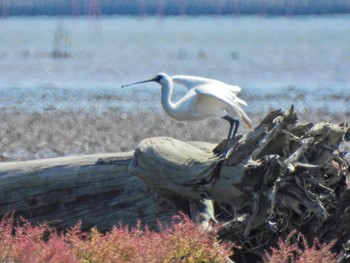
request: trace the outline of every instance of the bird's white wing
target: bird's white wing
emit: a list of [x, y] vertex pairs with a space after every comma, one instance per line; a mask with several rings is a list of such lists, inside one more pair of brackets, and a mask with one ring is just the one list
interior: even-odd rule
[[220, 88], [225, 87], [230, 87], [230, 88], [234, 93], [238, 94], [241, 90], [241, 88], [237, 86], [230, 85], [220, 81], [212, 79], [200, 77], [192, 76], [180, 75], [176, 75], [171, 77], [174, 82], [184, 86], [189, 89], [197, 87], [206, 85], [210, 85], [214, 86], [219, 89]]
[[204, 85], [194, 88], [195, 92], [200, 95], [212, 97], [213, 98], [221, 101], [232, 107], [235, 111], [243, 120], [247, 126], [251, 129], [253, 128], [253, 123], [251, 120], [240, 106], [241, 105], [247, 105], [247, 103], [243, 100], [237, 97], [235, 90], [235, 89], [230, 88], [233, 86], [229, 85], [225, 86], [227, 87], [216, 88], [215, 86], [209, 85]]
[[202, 85], [194, 88], [195, 92], [200, 95], [203, 95], [211, 97], [219, 100], [226, 103], [227, 104], [232, 106], [241, 104], [243, 105], [247, 105], [247, 103], [243, 100], [237, 97], [235, 90], [235, 89], [230, 88], [233, 86], [229, 85], [226, 85], [226, 87], [217, 87], [210, 84], [211, 85]]

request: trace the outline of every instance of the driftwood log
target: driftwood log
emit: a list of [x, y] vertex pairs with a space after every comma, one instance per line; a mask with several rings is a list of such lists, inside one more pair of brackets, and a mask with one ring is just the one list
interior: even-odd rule
[[165, 137], [147, 139], [141, 142], [134, 153], [98, 155], [78, 157], [68, 157], [45, 160], [0, 164], [0, 215], [14, 210], [16, 216], [23, 216], [37, 223], [47, 222], [61, 228], [71, 226], [81, 220], [85, 229], [94, 226], [104, 230], [119, 222], [132, 225], [139, 219], [151, 227], [157, 228], [157, 220], [169, 222], [172, 216], [181, 210], [190, 215], [194, 221], [206, 227], [219, 223], [221, 238], [232, 241], [243, 248], [235, 254], [240, 258], [239, 262], [253, 262], [259, 260], [270, 246], [275, 245], [279, 237], [284, 237], [293, 230], [298, 230], [311, 240], [314, 236], [325, 242], [337, 240], [334, 249], [338, 254], [339, 263], [350, 257], [350, 188], [349, 165], [343, 145], [350, 139], [350, 127], [347, 123], [333, 124], [326, 122], [303, 124], [298, 124], [296, 114], [293, 108], [284, 113], [279, 110], [272, 112], [252, 131], [244, 135], [237, 136], [232, 146], [233, 150], [228, 158], [224, 160], [217, 158], [213, 151], [219, 152], [225, 141], [216, 147], [212, 144], [196, 142], [184, 142]]
[[105, 154], [56, 158], [22, 162], [0, 163], [0, 216], [13, 211], [16, 218], [23, 217], [34, 223], [47, 223], [60, 229], [73, 226], [81, 221], [83, 229], [88, 229], [94, 226], [101, 230], [107, 230], [120, 222], [133, 225], [140, 219], [151, 226], [155, 225], [156, 219], [169, 221], [175, 212], [164, 199], [155, 193], [144, 183], [136, 177], [129, 175], [128, 166], [132, 157], [132, 152], [127, 153]]

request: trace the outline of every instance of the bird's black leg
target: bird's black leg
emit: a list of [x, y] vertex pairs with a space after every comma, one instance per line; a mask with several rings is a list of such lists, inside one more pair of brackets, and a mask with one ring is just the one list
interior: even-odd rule
[[236, 119], [235, 119], [228, 115], [226, 115], [222, 118], [228, 121], [230, 125], [230, 127], [224, 150], [220, 155], [222, 157], [226, 157], [230, 149], [231, 144], [236, 135], [239, 125], [240, 121]]

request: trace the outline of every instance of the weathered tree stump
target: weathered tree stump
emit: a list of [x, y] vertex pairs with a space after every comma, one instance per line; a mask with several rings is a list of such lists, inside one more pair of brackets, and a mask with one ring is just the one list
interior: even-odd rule
[[[350, 138], [350, 128], [347, 123], [333, 124], [325, 122], [314, 124], [298, 124], [296, 114], [293, 107], [287, 112], [275, 111], [270, 113], [254, 130], [243, 136], [238, 137], [233, 146], [233, 151], [227, 160], [218, 160], [205, 146], [201, 149], [190, 144], [169, 138], [151, 138], [140, 143], [128, 170], [140, 178], [162, 196], [169, 200], [179, 209], [185, 210], [187, 205], [193, 220], [206, 226], [212, 221], [223, 223], [220, 233], [221, 237], [234, 242], [243, 248], [243, 253], [251, 253], [248, 263], [261, 258], [265, 250], [276, 243], [279, 237], [288, 235], [292, 230], [297, 230], [312, 238], [318, 236], [323, 242], [338, 239], [336, 250], [342, 249], [339, 259], [343, 259], [348, 256], [350, 229], [349, 220], [350, 216], [349, 165], [344, 153], [339, 150], [339, 145]], [[254, 260], [251, 255], [257, 255]]]
[[157, 227], [156, 219], [168, 222], [172, 216], [181, 210], [191, 215], [192, 219], [206, 227], [219, 221], [221, 238], [232, 241], [241, 246], [242, 250], [237, 254], [249, 261], [260, 259], [265, 250], [295, 229], [303, 233], [310, 238], [318, 236], [323, 242], [337, 239], [335, 249], [339, 254], [339, 261], [350, 256], [350, 211], [349, 166], [345, 151], [339, 148], [350, 139], [350, 127], [347, 123], [335, 124], [324, 122], [313, 124], [298, 124], [296, 114], [293, 107], [287, 112], [275, 111], [270, 113], [254, 130], [244, 135], [237, 136], [232, 146], [233, 150], [229, 157], [224, 160], [218, 158], [213, 152], [219, 152], [224, 142], [217, 146], [208, 143], [186, 142], [164, 137], [146, 139], [140, 143], [134, 153], [70, 157], [36, 161], [0, 164], [0, 214], [14, 210], [17, 216], [21, 215], [35, 222], [48, 222], [60, 227], [72, 226], [80, 219], [86, 228], [96, 226], [101, 229], [107, 229], [120, 221], [124, 224], [134, 224], [138, 219], [152, 227]]

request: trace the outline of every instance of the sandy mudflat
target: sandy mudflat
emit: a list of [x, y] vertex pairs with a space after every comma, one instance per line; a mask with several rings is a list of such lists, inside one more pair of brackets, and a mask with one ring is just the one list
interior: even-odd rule
[[[0, 116], [1, 125], [0, 132], [0, 154], [2, 161], [9, 161], [35, 159], [60, 156], [129, 151], [134, 149], [142, 139], [155, 136], [169, 136], [184, 140], [201, 140], [216, 143], [225, 138], [228, 128], [227, 122], [218, 118], [209, 119], [197, 122], [179, 122], [173, 120], [162, 112], [128, 112], [117, 110], [93, 113], [89, 112], [68, 110], [66, 111], [50, 110], [43, 112], [1, 111]], [[298, 113], [301, 122], [332, 121], [336, 123], [349, 121], [347, 112], [335, 113], [329, 113], [320, 111], [313, 112], [307, 111]], [[247, 112], [256, 124], [265, 116], [266, 112]], [[242, 123], [239, 132], [248, 132]]]

